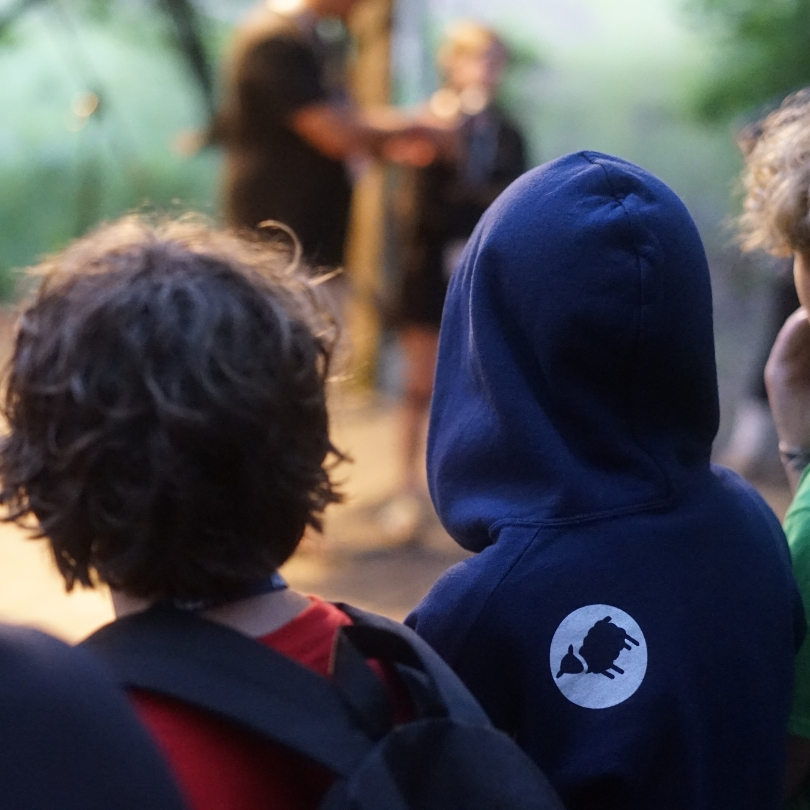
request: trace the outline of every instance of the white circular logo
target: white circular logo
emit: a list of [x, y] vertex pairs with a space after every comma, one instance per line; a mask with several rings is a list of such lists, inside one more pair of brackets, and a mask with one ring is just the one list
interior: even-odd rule
[[550, 650], [550, 667], [553, 681], [568, 700], [584, 708], [598, 709], [611, 707], [624, 701], [636, 692], [643, 680], [647, 669], [647, 644], [640, 627], [627, 613], [613, 606], [597, 604], [583, 607], [571, 613], [561, 622], [552, 639]]

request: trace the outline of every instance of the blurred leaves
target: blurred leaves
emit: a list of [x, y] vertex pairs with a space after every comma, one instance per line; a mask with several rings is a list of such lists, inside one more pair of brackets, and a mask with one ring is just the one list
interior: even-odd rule
[[18, 35], [13, 30], [10, 26], [5, 27], [0, 25], [0, 48], [13, 46], [18, 44], [20, 40]]
[[170, 149], [178, 133], [205, 125], [208, 113], [201, 101], [200, 85], [179, 42], [179, 27], [168, 13], [167, 0], [0, 0], [0, 22], [13, 11], [18, 11], [0, 46], [0, 68], [8, 80], [0, 88], [0, 229], [0, 301], [9, 294], [15, 274], [13, 269], [29, 265], [40, 255], [60, 248], [72, 237], [100, 219], [109, 219], [131, 210], [185, 211], [191, 209], [215, 213], [218, 155], [214, 151], [183, 160]]
[[702, 27], [709, 23], [709, 30], [718, 42], [716, 62], [696, 93], [695, 110], [702, 119], [719, 121], [769, 102], [776, 102], [789, 93], [810, 83], [810, 0], [690, 0], [689, 7]]
[[73, 0], [72, 4], [76, 11], [82, 12], [92, 19], [99, 22], [104, 22], [108, 21], [114, 9], [113, 7], [117, 5], [116, 0]]

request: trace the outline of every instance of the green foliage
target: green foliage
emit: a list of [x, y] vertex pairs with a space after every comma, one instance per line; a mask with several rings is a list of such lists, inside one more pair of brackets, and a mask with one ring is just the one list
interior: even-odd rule
[[[70, 239], [98, 222], [132, 210], [199, 210], [215, 216], [216, 180], [219, 153], [212, 150], [188, 159], [173, 153], [172, 144], [178, 133], [205, 125], [207, 115], [198, 89], [174, 46], [168, 45], [170, 25], [154, 13], [155, 4], [132, 0], [62, 0], [70, 25], [53, 5], [45, 2], [19, 18], [10, 29], [16, 47], [0, 46], [0, 73], [15, 79], [0, 84], [0, 236], [0, 300], [12, 293], [19, 269], [36, 261], [42, 254], [59, 249]], [[101, 103], [89, 116], [86, 101], [90, 89], [100, 95]]]
[[77, 10], [81, 10], [89, 17], [99, 22], [105, 22], [109, 19], [114, 9], [113, 8], [117, 3], [113, 0], [82, 0], [77, 6]]
[[7, 27], [3, 28], [0, 28], [0, 48], [12, 47], [18, 43], [19, 39], [14, 33], [12, 27]]
[[704, 24], [708, 19], [719, 45], [717, 60], [696, 94], [695, 110], [705, 120], [722, 120], [765, 103], [777, 100], [810, 82], [810, 0], [692, 0], [691, 7]]

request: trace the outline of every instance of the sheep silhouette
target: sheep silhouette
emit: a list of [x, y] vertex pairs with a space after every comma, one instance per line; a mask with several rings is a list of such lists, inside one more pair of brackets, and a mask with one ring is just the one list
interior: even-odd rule
[[[639, 642], [628, 635], [624, 629], [612, 623], [612, 617], [607, 616], [594, 624], [587, 633], [578, 654], [586, 661], [588, 673], [601, 674], [612, 680], [615, 676], [610, 670], [623, 675], [625, 671], [614, 663], [623, 650], [633, 649], [627, 642], [639, 647]], [[569, 652], [573, 655], [573, 651], [570, 647]]]

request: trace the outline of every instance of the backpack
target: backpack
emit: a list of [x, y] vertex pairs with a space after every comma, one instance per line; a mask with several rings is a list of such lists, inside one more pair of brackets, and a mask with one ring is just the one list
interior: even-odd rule
[[[482, 709], [453, 672], [426, 643], [404, 625], [342, 604], [336, 605], [354, 621], [336, 633], [329, 679], [236, 631], [162, 603], [142, 613], [121, 618], [91, 635], [82, 644], [112, 667], [119, 684], [165, 695], [207, 710], [324, 765], [339, 776], [318, 807], [327, 810], [563, 810], [563, 804], [533, 761], [506, 735], [494, 729]], [[373, 658], [394, 667], [411, 701], [414, 719], [394, 726], [388, 690], [366, 661]]]

